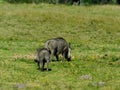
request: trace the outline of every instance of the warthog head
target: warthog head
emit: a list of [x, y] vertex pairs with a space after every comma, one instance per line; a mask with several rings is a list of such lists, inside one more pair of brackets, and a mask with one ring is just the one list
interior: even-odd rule
[[66, 61], [71, 61], [71, 52], [70, 43], [69, 46], [64, 48], [63, 55], [64, 58], [68, 60]]

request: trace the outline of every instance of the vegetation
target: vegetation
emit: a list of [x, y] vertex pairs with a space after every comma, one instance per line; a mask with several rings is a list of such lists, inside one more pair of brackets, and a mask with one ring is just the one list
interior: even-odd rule
[[[3, 3], [5, 4], [0, 4], [0, 61], [0, 90], [14, 90], [18, 89], [27, 90], [82, 90], [119, 90], [120, 86], [120, 27], [120, 13], [119, 15], [120, 7], [118, 6], [105, 5], [101, 6], [66, 6], [62, 5], [42, 4], [34, 5], [36, 4], [7, 4]], [[52, 71], [46, 72], [48, 71], [42, 72], [37, 70], [37, 64], [33, 61], [34, 57], [34, 53], [37, 48], [44, 46], [44, 42], [50, 38], [57, 37], [59, 36], [64, 37], [67, 41], [71, 43], [73, 57], [71, 62], [68, 62], [65, 60], [57, 62], [54, 61], [50, 63], [50, 68], [51, 66]], [[60, 60], [64, 59], [61, 56]], [[52, 60], [55, 60], [54, 56]]]
[[83, 5], [84, 4], [111, 4], [109, 3], [113, 4], [116, 3], [120, 4], [120, 1], [118, 0], [4, 0], [11, 3], [44, 3], [42, 2], [46, 3], [59, 4], [59, 3], [66, 4], [74, 4], [74, 2], [77, 2], [79, 5], [79, 3]]

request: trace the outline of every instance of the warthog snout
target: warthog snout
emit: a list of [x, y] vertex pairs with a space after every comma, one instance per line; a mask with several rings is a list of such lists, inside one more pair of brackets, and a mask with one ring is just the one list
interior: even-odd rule
[[67, 59], [67, 61], [71, 61], [71, 57]]

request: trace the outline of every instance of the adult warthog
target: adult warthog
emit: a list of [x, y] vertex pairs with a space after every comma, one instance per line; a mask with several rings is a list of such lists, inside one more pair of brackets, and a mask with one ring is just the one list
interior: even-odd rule
[[71, 59], [71, 50], [69, 42], [68, 44], [67, 42], [64, 38], [60, 37], [56, 37], [58, 38], [53, 38], [48, 40], [47, 42], [46, 40], [45, 47], [46, 48], [51, 52], [51, 56], [55, 55], [53, 56], [55, 56], [58, 62], [59, 59], [59, 54], [63, 54], [61, 55], [66, 59], [68, 60], [66, 61], [70, 61]]
[[44, 67], [45, 63], [47, 63], [47, 71], [50, 70], [48, 67], [50, 60], [50, 58], [51, 54], [49, 50], [45, 48], [40, 48], [42, 49], [38, 49], [35, 55], [35, 57], [34, 61], [37, 62], [38, 66], [38, 70], [40, 70], [40, 63], [42, 66], [41, 70], [44, 71], [45, 70]]

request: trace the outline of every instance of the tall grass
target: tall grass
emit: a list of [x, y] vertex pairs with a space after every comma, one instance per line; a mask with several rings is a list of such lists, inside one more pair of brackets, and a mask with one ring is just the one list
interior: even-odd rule
[[[0, 63], [0, 89], [5, 90], [9, 89], [10, 90], [22, 89], [35, 90], [39, 89], [44, 90], [48, 89], [53, 90], [98, 90], [96, 89], [105, 90], [118, 90], [120, 87], [119, 82], [120, 84], [120, 68], [119, 70], [120, 62], [120, 37], [119, 39], [120, 33], [120, 13], [119, 15], [120, 7], [118, 6], [107, 5], [99, 6], [72, 6], [41, 4], [36, 5], [34, 4], [0, 4]], [[71, 43], [72, 51], [73, 58], [71, 62], [68, 62], [64, 59], [63, 62], [51, 62], [50, 65], [52, 71], [48, 72], [41, 72], [37, 70], [37, 65], [33, 61], [34, 57], [34, 53], [37, 48], [44, 46], [44, 42], [50, 38], [57, 37], [59, 36], [64, 37], [67, 41]], [[60, 58], [61, 61], [63, 58]]]

